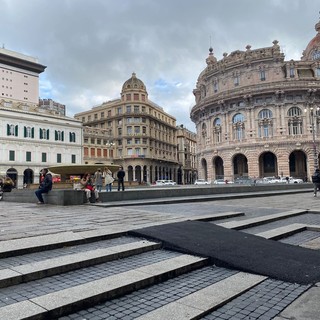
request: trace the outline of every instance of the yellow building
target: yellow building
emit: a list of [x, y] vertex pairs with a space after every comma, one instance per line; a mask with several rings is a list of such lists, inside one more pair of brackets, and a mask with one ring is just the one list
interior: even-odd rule
[[225, 53], [220, 61], [214, 57], [213, 48], [209, 48], [209, 55], [206, 60], [207, 66], [200, 74], [194, 92], [196, 104], [191, 111], [191, 118], [196, 125], [197, 135], [197, 154], [200, 177], [212, 180], [219, 178], [233, 180], [239, 177], [291, 176], [310, 179], [315, 167], [319, 166], [320, 98], [320, 21], [316, 26], [317, 35], [310, 41], [303, 53], [301, 60], [295, 60], [286, 61], [276, 39], [271, 47], [253, 49], [248, 44], [245, 51], [237, 50], [229, 54]]
[[144, 83], [133, 73], [131, 78], [122, 85], [121, 98], [103, 103], [87, 111], [76, 114], [75, 118], [82, 121], [84, 128], [84, 163], [111, 163], [123, 166], [126, 174], [125, 180], [130, 182], [135, 181], [139, 183], [152, 183], [159, 179], [167, 179], [178, 181], [178, 174], [179, 164], [177, 160], [176, 119], [164, 111], [163, 108], [148, 99], [148, 94]]

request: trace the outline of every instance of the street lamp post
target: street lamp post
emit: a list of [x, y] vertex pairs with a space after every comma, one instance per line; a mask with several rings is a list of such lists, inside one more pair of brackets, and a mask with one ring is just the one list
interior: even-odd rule
[[320, 108], [318, 106], [315, 111], [313, 106], [311, 106], [305, 109], [305, 111], [306, 113], [309, 109], [310, 113], [311, 121], [312, 132], [313, 150], [314, 169], [317, 169], [318, 167], [318, 157], [317, 153], [316, 136], [315, 120], [314, 118], [316, 114], [317, 116], [317, 110], [318, 112]]

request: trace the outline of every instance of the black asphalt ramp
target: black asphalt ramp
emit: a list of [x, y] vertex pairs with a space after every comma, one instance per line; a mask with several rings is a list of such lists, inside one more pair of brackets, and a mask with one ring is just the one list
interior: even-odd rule
[[320, 281], [320, 252], [318, 251], [286, 244], [238, 231], [227, 229], [207, 222], [191, 221], [182, 222], [150, 227], [132, 231], [129, 233], [132, 235], [161, 241], [165, 248], [209, 258], [212, 263], [218, 266], [225, 267], [266, 276], [276, 279], [293, 283], [304, 284], [312, 284]]

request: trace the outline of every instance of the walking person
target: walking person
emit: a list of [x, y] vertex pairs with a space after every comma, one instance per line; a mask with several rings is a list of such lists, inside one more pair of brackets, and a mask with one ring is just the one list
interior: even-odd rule
[[47, 168], [45, 168], [41, 170], [41, 175], [42, 179], [40, 179], [41, 183], [40, 181], [39, 189], [35, 191], [35, 193], [39, 201], [38, 200], [38, 204], [44, 204], [44, 200], [42, 194], [44, 193], [48, 193], [51, 189], [52, 191], [52, 184], [53, 184], [52, 180], [52, 176], [50, 172], [49, 172]]
[[114, 181], [114, 177], [113, 179], [112, 172], [110, 171], [111, 170], [107, 168], [104, 173], [105, 180], [106, 192], [111, 192], [112, 190], [112, 184]]
[[123, 169], [124, 168], [120, 166], [118, 172], [117, 171], [118, 187], [118, 191], [120, 191], [120, 187], [122, 187], [122, 191], [124, 191], [125, 190], [124, 185], [124, 181], [125, 173]]
[[312, 180], [314, 188], [314, 197], [317, 197], [317, 191], [320, 190], [320, 170], [317, 168], [312, 176]]
[[95, 186], [97, 191], [100, 192], [101, 192], [102, 188], [103, 180], [103, 175], [100, 168], [95, 172], [94, 176]]

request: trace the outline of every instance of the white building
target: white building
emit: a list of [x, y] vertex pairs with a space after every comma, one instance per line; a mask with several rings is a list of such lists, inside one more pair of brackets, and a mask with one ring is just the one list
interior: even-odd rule
[[82, 124], [78, 120], [60, 115], [53, 110], [46, 110], [39, 107], [39, 74], [44, 71], [45, 67], [37, 63], [37, 60], [5, 49], [0, 49], [0, 56], [0, 150], [0, 176], [8, 175], [14, 180], [17, 187], [21, 188], [24, 184], [35, 183], [39, 182], [39, 172], [42, 168], [60, 164], [82, 164]]

